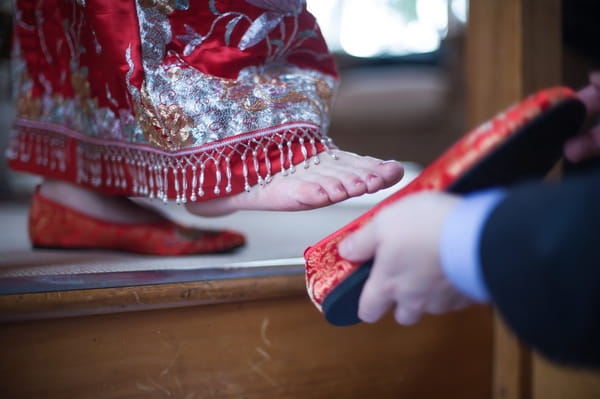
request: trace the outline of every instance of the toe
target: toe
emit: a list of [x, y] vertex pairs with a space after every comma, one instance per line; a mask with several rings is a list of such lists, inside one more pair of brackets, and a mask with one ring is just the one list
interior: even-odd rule
[[336, 177], [319, 173], [315, 173], [315, 168], [311, 172], [307, 172], [305, 176], [304, 175], [304, 180], [319, 184], [326, 192], [331, 203], [336, 203], [347, 199], [349, 195], [340, 179]]
[[379, 190], [384, 187], [386, 183], [385, 182], [383, 178], [377, 174], [373, 172], [368, 172], [364, 178], [364, 180], [367, 186], [367, 192], [369, 193], [373, 193]]
[[363, 173], [345, 163], [340, 163], [331, 165], [326, 169], [319, 169], [315, 168], [312, 172], [312, 179], [321, 183], [323, 179], [327, 178], [334, 183], [327, 184], [325, 187], [330, 187], [337, 192], [340, 192], [340, 184], [346, 194], [345, 198], [359, 196], [368, 192], [368, 188], [365, 179], [368, 173]]
[[332, 202], [326, 189], [319, 183], [306, 180], [298, 180], [294, 185], [295, 187], [287, 191], [289, 198], [286, 202], [288, 210], [294, 210], [311, 209], [328, 205]]
[[[364, 184], [366, 188], [365, 192], [369, 193], [373, 193], [383, 188], [386, 184], [385, 180], [377, 173], [376, 169], [354, 169], [353, 173], [357, 176], [353, 178], [356, 179], [361, 180]], [[357, 180], [354, 184], [359, 184]]]
[[[385, 161], [368, 156], [360, 156], [352, 153], [341, 151], [336, 152], [338, 159], [331, 167], [336, 169], [357, 174], [365, 181], [368, 188], [368, 192], [373, 192], [390, 186], [400, 181], [404, 174], [404, 169], [401, 163], [393, 160]], [[384, 181], [380, 187], [377, 179], [373, 177], [368, 177], [371, 173], [381, 178]]]
[[349, 196], [353, 197], [361, 195], [367, 193], [368, 188], [366, 183], [361, 177], [356, 174], [352, 173], [340, 173], [340, 180]]
[[386, 161], [380, 162], [377, 166], [376, 173], [382, 178], [384, 182], [384, 186], [383, 188], [388, 187], [396, 183], [401, 180], [404, 174], [404, 169], [401, 163], [394, 161]]

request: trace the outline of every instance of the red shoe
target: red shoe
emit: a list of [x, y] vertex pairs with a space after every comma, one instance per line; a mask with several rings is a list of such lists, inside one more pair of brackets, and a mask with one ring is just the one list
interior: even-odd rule
[[365, 224], [382, 209], [411, 193], [427, 190], [443, 190], [456, 193], [464, 193], [499, 185], [509, 185], [523, 179], [542, 178], [555, 164], [562, 154], [563, 143], [571, 136], [579, 132], [585, 117], [585, 109], [572, 90], [559, 87], [538, 92], [464, 136], [425, 169], [409, 184], [342, 228], [305, 250], [307, 289], [310, 297], [317, 308], [322, 311], [329, 322], [339, 326], [358, 323], [358, 303], [362, 288], [370, 273], [372, 262], [358, 264], [342, 258], [338, 251], [338, 243], [345, 237]]
[[32, 199], [29, 216], [29, 236], [34, 248], [87, 249], [100, 249], [117, 250], [150, 255], [183, 255], [216, 253], [230, 250], [244, 245], [245, 239], [241, 233], [230, 231], [206, 230], [181, 226], [169, 220], [149, 223], [131, 224], [108, 222], [81, 213], [44, 197], [37, 189]]

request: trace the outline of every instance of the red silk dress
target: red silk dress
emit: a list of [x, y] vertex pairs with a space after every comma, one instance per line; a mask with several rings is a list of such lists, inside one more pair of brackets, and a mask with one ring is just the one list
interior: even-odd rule
[[208, 200], [241, 192], [257, 184], [266, 184], [276, 172], [286, 173], [299, 163], [317, 162], [315, 155], [333, 146], [326, 134], [329, 119], [328, 112], [337, 84], [336, 70], [314, 18], [307, 12], [304, 0], [273, 1], [269, 0], [203, 1], [175, 0], [16, 0], [17, 9], [13, 51], [16, 71], [17, 117], [7, 152], [11, 168], [74, 183], [109, 194], [150, 197], [183, 202]]

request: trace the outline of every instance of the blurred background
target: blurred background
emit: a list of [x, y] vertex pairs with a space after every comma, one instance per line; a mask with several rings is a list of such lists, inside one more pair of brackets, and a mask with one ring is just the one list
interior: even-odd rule
[[[307, 0], [308, 8], [316, 17], [331, 50], [336, 56], [341, 76], [341, 84], [332, 115], [332, 122], [329, 134], [340, 148], [365, 155], [370, 155], [386, 159], [396, 159], [422, 166], [429, 163], [466, 130], [463, 55], [464, 34], [468, 11], [468, 0]], [[8, 133], [14, 117], [9, 61], [12, 8], [12, 0], [0, 0], [0, 153], [4, 154]], [[0, 162], [0, 199], [11, 200], [28, 197], [37, 182], [36, 177], [8, 171], [3, 155]]]
[[341, 85], [333, 112], [330, 135], [341, 148], [363, 154], [412, 162], [424, 165], [433, 160], [457, 137], [465, 133], [465, 95], [463, 71], [463, 46], [468, 3], [463, 0], [308, 0], [308, 7], [317, 18], [330, 48], [336, 55], [341, 75]]
[[[8, 137], [8, 132], [11, 126], [14, 116], [14, 106], [12, 100], [12, 92], [10, 82], [10, 64], [9, 60], [10, 50], [10, 43], [12, 24], [12, 2], [9, 0], [0, 0], [0, 199], [10, 199], [18, 191], [15, 186], [21, 181], [30, 180], [26, 178], [22, 178], [8, 171], [4, 154]], [[23, 189], [27, 190], [27, 184]]]

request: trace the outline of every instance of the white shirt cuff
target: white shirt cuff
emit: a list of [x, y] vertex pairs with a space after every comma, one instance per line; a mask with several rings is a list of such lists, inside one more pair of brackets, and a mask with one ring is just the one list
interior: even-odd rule
[[467, 195], [448, 215], [442, 227], [440, 243], [440, 258], [442, 269], [450, 282], [465, 295], [478, 302], [488, 302], [489, 294], [483, 278], [479, 253], [479, 247], [482, 230], [488, 217], [505, 195], [504, 189], [491, 189]]

